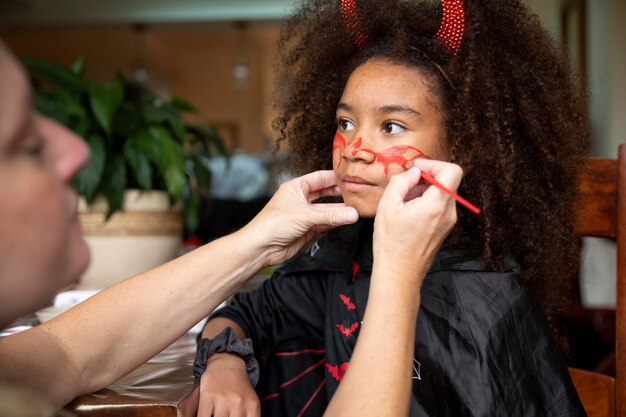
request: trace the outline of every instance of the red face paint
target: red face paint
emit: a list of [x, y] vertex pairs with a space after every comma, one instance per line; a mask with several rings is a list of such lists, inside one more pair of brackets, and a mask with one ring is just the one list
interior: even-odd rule
[[339, 158], [338, 156], [339, 161], [337, 167], [338, 169], [341, 165], [343, 152], [346, 145], [346, 142], [344, 137], [338, 132], [337, 132], [334, 138], [333, 145], [333, 156], [335, 152], [335, 151], [339, 149]]
[[[390, 165], [395, 164], [402, 166], [405, 170], [408, 169], [408, 163], [418, 158], [426, 158], [426, 155], [418, 149], [414, 147], [406, 145], [401, 145], [388, 148], [381, 152], [375, 154], [376, 158], [375, 163], [381, 163], [384, 167], [385, 176], [388, 176]], [[417, 154], [409, 158], [406, 157], [406, 154], [414, 150]]]
[[[410, 162], [418, 158], [429, 158], [421, 151], [414, 147], [406, 145], [401, 145], [388, 148], [381, 152], [377, 153], [371, 150], [365, 148], [361, 148], [363, 138], [359, 137], [351, 146], [350, 152], [353, 157], [359, 152], [365, 152], [374, 156], [374, 163], [383, 164], [385, 176], [389, 175], [389, 169], [392, 164], [400, 165], [406, 170]], [[333, 155], [336, 150], [339, 150], [339, 160], [337, 168], [341, 166], [343, 152], [346, 146], [346, 140], [338, 131], [334, 137], [333, 148]], [[416, 152], [414, 156], [407, 158], [407, 153]]]

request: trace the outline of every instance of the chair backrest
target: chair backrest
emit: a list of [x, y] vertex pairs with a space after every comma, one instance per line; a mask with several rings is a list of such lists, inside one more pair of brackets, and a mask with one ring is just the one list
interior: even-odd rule
[[570, 368], [569, 371], [580, 398], [587, 413], [588, 417], [611, 417], [616, 416], [615, 391], [615, 378], [597, 373], [574, 368]]
[[611, 416], [626, 417], [626, 212], [626, 144], [621, 144], [618, 150], [618, 159], [587, 158], [580, 182], [581, 197], [577, 212], [576, 233], [581, 236], [591, 236], [607, 238], [617, 242], [617, 287], [616, 310], [616, 375], [614, 379], [600, 374], [573, 369], [570, 370], [574, 383], [589, 416]]

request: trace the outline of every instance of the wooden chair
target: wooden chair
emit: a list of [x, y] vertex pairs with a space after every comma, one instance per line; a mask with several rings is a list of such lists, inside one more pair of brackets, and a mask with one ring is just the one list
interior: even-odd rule
[[582, 196], [578, 212], [576, 231], [581, 236], [593, 236], [611, 239], [617, 242], [617, 286], [615, 354], [616, 361], [615, 378], [597, 373], [570, 368], [570, 373], [585, 409], [590, 417], [610, 416], [626, 417], [626, 144], [621, 144], [618, 150], [618, 159], [588, 158], [580, 182]]

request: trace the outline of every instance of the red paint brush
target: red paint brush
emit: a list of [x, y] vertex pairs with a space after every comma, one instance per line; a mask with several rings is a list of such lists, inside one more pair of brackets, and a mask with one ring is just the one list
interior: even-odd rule
[[442, 191], [449, 195], [462, 205], [471, 211], [476, 214], [480, 214], [481, 210], [477, 207], [456, 193], [444, 186], [440, 183], [434, 178], [428, 174], [422, 171], [421, 176], [422, 178], [438, 188]]

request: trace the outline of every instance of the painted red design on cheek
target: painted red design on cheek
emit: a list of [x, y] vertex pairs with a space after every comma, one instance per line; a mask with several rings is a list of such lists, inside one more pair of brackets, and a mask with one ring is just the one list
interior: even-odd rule
[[[423, 158], [427, 156], [424, 153], [418, 149], [414, 147], [406, 145], [401, 145], [388, 148], [381, 152], [377, 153], [375, 162], [383, 165], [385, 176], [389, 174], [389, 169], [392, 164], [396, 164], [401, 166], [405, 169], [408, 169], [408, 163], [418, 158]], [[407, 159], [406, 154], [411, 151], [415, 151], [417, 153], [412, 157]]]
[[352, 156], [357, 156], [355, 155], [359, 152], [365, 152], [374, 155], [376, 155], [376, 153], [370, 150], [365, 148], [361, 148], [362, 142], [362, 137], [360, 137], [353, 143], [351, 152]]
[[337, 167], [338, 169], [341, 165], [343, 157], [342, 157], [344, 149], [346, 146], [346, 142], [344, 137], [338, 132], [337, 132], [334, 138], [333, 145], [333, 156], [335, 152], [335, 151], [339, 149], [338, 163]]
[[[358, 137], [350, 147], [350, 154], [354, 157], [360, 152], [364, 152], [374, 156], [373, 163], [383, 164], [385, 176], [389, 175], [389, 169], [392, 164], [396, 164], [401, 166], [406, 170], [408, 167], [408, 163], [418, 158], [429, 158], [421, 151], [414, 147], [406, 145], [401, 145], [388, 148], [381, 152], [375, 152], [366, 148], [362, 148], [362, 137]], [[335, 151], [339, 150], [340, 153], [337, 168], [341, 167], [342, 159], [342, 155], [345, 148], [347, 146], [345, 138], [338, 132], [335, 135], [333, 145], [333, 156]], [[416, 154], [408, 159], [405, 154], [413, 150]]]

